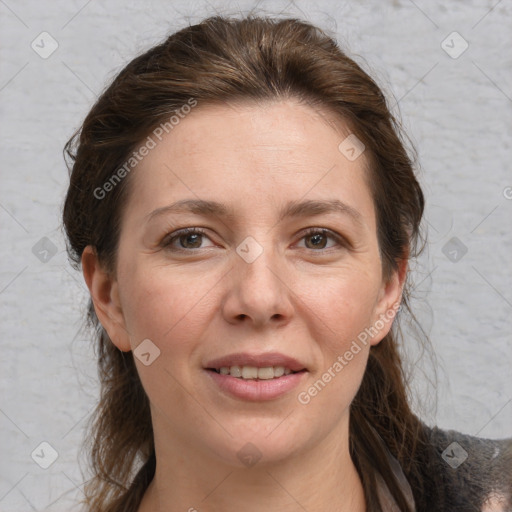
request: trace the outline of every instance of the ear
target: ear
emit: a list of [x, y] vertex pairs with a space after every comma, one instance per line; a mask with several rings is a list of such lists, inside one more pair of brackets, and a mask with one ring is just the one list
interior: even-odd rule
[[408, 267], [408, 258], [407, 256], [397, 261], [398, 266], [396, 270], [392, 270], [390, 277], [382, 283], [375, 309], [372, 324], [369, 329], [373, 336], [371, 340], [371, 345], [376, 345], [389, 333], [394, 319], [399, 309], [402, 297], [403, 288], [406, 279]]
[[129, 335], [127, 331], [119, 297], [118, 284], [116, 279], [109, 273], [103, 269], [99, 261], [95, 248], [89, 244], [84, 250], [81, 257], [83, 275], [91, 296], [95, 311], [101, 324], [107, 332], [113, 343], [122, 351], [127, 351], [131, 350]]

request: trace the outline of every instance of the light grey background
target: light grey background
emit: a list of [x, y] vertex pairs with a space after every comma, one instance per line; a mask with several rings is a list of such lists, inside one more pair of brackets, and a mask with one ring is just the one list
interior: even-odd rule
[[[435, 1], [419, 0], [324, 2], [260, 2], [258, 12], [303, 17], [331, 31], [346, 50], [375, 77], [394, 103], [398, 102], [404, 126], [418, 149], [421, 167], [420, 178], [426, 192], [430, 245], [422, 260], [414, 265], [416, 308], [439, 359], [432, 365], [427, 358], [407, 366], [414, 370], [413, 388], [421, 395], [413, 401], [425, 422], [493, 439], [512, 436], [511, 332], [512, 328], [511, 218], [512, 214], [511, 136], [512, 116], [512, 4], [510, 0]], [[109, 80], [133, 57], [175, 30], [215, 13], [234, 14], [255, 6], [254, 2], [185, 1], [105, 2], [0, 0], [0, 131], [0, 226], [1, 382], [0, 421], [1, 435], [0, 511], [71, 510], [70, 501], [81, 493], [83, 478], [76, 460], [84, 426], [97, 397], [95, 365], [88, 335], [79, 331], [86, 302], [86, 289], [81, 276], [68, 266], [60, 224], [60, 211], [68, 180], [61, 150]], [[46, 470], [35, 463], [30, 455], [44, 440], [58, 452], [57, 460]], [[41, 52], [50, 49], [50, 40], [40, 41], [45, 30], [59, 43], [56, 52], [44, 59], [30, 47], [34, 39]], [[51, 455], [45, 445], [33, 457], [41, 463]], [[427, 384], [437, 370], [438, 403], [434, 408], [435, 388]], [[463, 43], [455, 31], [470, 45], [464, 53], [453, 59]], [[406, 351], [413, 358], [419, 353], [412, 340]], [[460, 256], [465, 246], [467, 252], [457, 263], [449, 260]]]

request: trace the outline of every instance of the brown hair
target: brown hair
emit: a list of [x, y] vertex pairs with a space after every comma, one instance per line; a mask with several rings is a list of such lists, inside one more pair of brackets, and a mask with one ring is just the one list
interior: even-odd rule
[[[181, 30], [129, 63], [97, 100], [81, 127], [66, 144], [65, 153], [70, 160], [70, 183], [63, 211], [70, 259], [78, 270], [84, 247], [92, 245], [107, 270], [114, 272], [121, 214], [129, 189], [129, 176], [121, 180], [99, 199], [97, 192], [114, 174], [155, 127], [167, 120], [192, 98], [201, 104], [237, 99], [269, 100], [295, 98], [339, 115], [365, 145], [369, 166], [369, 181], [377, 212], [378, 238], [385, 276], [389, 276], [401, 259], [417, 255], [424, 197], [415, 175], [399, 124], [391, 114], [381, 89], [324, 31], [303, 20], [266, 18], [250, 15], [242, 19], [215, 16]], [[101, 397], [88, 438], [93, 475], [86, 487], [87, 503], [91, 510], [105, 512], [135, 510], [155, 472], [155, 456], [149, 402], [138, 376], [132, 353], [118, 351], [100, 324], [89, 301], [88, 318], [96, 333]], [[379, 437], [398, 460], [412, 488], [418, 511], [424, 510], [421, 467], [424, 442], [420, 420], [413, 413], [408, 402], [405, 376], [397, 346], [399, 335], [395, 321], [393, 329], [378, 345], [371, 348], [367, 368], [359, 390], [351, 405], [350, 426], [350, 450], [364, 487], [368, 510], [381, 510], [376, 490], [376, 478], [381, 475], [402, 511], [411, 511], [392, 471]], [[405, 309], [413, 316], [408, 304], [410, 283], [406, 281], [400, 317]]]

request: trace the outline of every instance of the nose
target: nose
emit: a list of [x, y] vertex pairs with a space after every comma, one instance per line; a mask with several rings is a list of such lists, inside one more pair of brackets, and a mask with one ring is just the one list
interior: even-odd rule
[[[243, 247], [233, 256], [234, 265], [226, 277], [227, 282], [226, 295], [222, 305], [222, 312], [225, 319], [230, 323], [249, 323], [258, 328], [262, 328], [268, 325], [281, 325], [289, 322], [293, 312], [293, 305], [291, 299], [292, 292], [290, 278], [284, 268], [284, 263], [276, 252], [270, 249], [268, 245], [258, 250], [259, 255], [253, 260], [254, 254], [247, 258], [243, 251]], [[251, 252], [255, 250], [254, 245], [250, 247]]]

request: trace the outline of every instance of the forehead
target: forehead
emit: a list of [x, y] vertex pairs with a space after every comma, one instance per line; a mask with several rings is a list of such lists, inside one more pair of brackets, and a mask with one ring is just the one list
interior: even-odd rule
[[[186, 143], [186, 151], [188, 155], [207, 152], [214, 155], [216, 148], [226, 157], [225, 149], [242, 152], [270, 149], [286, 151], [287, 149], [304, 153], [318, 149], [319, 137], [324, 137], [324, 144], [346, 137], [350, 132], [346, 122], [325, 108], [314, 107], [294, 98], [283, 100], [240, 100], [202, 104], [196, 107], [169, 132], [164, 135], [163, 142]], [[330, 140], [325, 140], [327, 134]], [[267, 155], [270, 161], [272, 155]]]
[[159, 138], [151, 135], [155, 143], [154, 147], [138, 164], [132, 176], [132, 189], [138, 197], [138, 203], [146, 203], [146, 207], [160, 207], [173, 200], [185, 198], [217, 198], [231, 202], [237, 198], [244, 197], [248, 200], [257, 196], [261, 207], [264, 197], [275, 204], [284, 196], [295, 200], [306, 195], [311, 199], [340, 194], [356, 202], [372, 216], [373, 205], [368, 203], [369, 191], [366, 185], [366, 162], [364, 153], [354, 161], [345, 158], [338, 146], [351, 132], [344, 121], [327, 110], [315, 108], [292, 99], [279, 101], [249, 102], [241, 101], [199, 105]]

